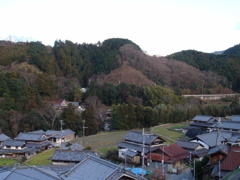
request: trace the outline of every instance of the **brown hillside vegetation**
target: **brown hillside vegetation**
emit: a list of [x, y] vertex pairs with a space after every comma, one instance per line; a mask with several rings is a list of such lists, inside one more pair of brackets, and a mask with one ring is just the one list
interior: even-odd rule
[[125, 61], [121, 67], [112, 71], [111, 72], [110, 74], [106, 75], [102, 75], [94, 76], [93, 79], [97, 81], [100, 84], [107, 83], [111, 83], [116, 85], [121, 82], [127, 83], [129, 84], [133, 84], [137, 86], [154, 85], [155, 83], [147, 78], [147, 77], [138, 70], [134, 69], [133, 67], [129, 66], [127, 62]]
[[162, 57], [149, 56], [140, 51], [135, 49], [132, 45], [126, 45], [120, 48], [121, 56], [121, 61], [126, 61], [135, 69], [141, 71], [144, 75], [158, 84], [175, 89], [181, 89], [182, 93], [201, 93], [202, 89], [202, 86], [209, 91], [203, 93], [223, 93], [229, 92], [229, 89], [223, 87], [219, 84], [226, 84], [228, 83], [226, 78], [217, 75], [211, 72], [203, 72], [183, 62], [172, 60], [167, 59]]

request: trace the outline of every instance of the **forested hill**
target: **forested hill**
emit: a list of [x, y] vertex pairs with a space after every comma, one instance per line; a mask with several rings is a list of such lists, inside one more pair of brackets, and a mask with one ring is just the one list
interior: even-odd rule
[[[86, 119], [86, 126], [89, 127], [86, 131], [86, 135], [97, 133], [100, 129], [106, 109], [112, 108], [112, 123], [114, 129], [128, 129], [155, 126], [160, 123], [185, 121], [186, 119], [190, 119], [197, 114], [209, 114], [215, 116], [236, 112], [236, 102], [234, 102], [232, 107], [205, 107], [199, 100], [191, 101], [195, 104], [186, 105], [186, 101], [180, 94], [185, 93], [230, 93], [228, 88], [229, 82], [224, 76], [225, 69], [218, 75], [210, 71], [199, 71], [207, 68], [202, 68], [191, 58], [184, 54], [183, 59], [195, 64], [197, 69], [185, 63], [165, 58], [145, 55], [137, 44], [127, 39], [114, 38], [93, 44], [79, 44], [68, 41], [56, 40], [53, 47], [43, 45], [41, 42], [22, 42], [16, 43], [5, 41], [0, 41], [0, 131], [14, 138], [21, 131], [32, 131], [41, 129], [45, 130], [52, 129], [59, 129], [59, 119], [64, 119], [65, 123], [64, 128], [69, 128], [81, 134], [81, 123], [82, 119]], [[55, 111], [51, 105], [53, 101], [58, 99], [63, 99], [70, 101], [78, 102], [85, 105], [86, 109], [81, 115], [75, 113], [74, 109], [71, 105], [60, 113]], [[85, 94], [80, 91], [81, 87], [89, 88]], [[234, 56], [225, 54], [221, 57], [229, 57], [234, 62]], [[228, 71], [229, 77], [239, 71]]]
[[216, 73], [222, 76], [226, 76], [229, 81], [229, 85], [227, 86], [231, 88], [235, 91], [240, 92], [240, 44], [235, 46], [224, 51], [223, 54], [218, 55], [210, 53], [205, 53], [193, 50], [187, 50], [172, 54], [166, 57], [169, 59], [173, 59], [177, 60], [182, 61], [192, 66], [201, 70], [202, 71], [211, 71]]

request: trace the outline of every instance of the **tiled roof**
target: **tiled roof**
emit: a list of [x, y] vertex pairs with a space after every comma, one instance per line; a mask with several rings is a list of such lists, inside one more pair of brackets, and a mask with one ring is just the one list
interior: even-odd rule
[[60, 180], [60, 178], [55, 172], [47, 170], [41, 169], [34, 167], [16, 167], [18, 168], [14, 168], [11, 170], [3, 172], [0, 172], [0, 179], [5, 180], [16, 180], [14, 179], [21, 180], [30, 180], [34, 179], [49, 180]]
[[[124, 138], [125, 141], [129, 141], [139, 143], [143, 143], [143, 136], [142, 132], [135, 131], [131, 131], [127, 133]], [[164, 141], [162, 138], [155, 134], [146, 134], [146, 132], [144, 136], [145, 140], [145, 144], [149, 144], [151, 143], [158, 138]]]
[[25, 148], [23, 149], [0, 149], [0, 154], [15, 153], [34, 153], [38, 150], [34, 148]]
[[69, 129], [64, 130], [60, 131], [54, 130], [47, 130], [46, 133], [47, 136], [57, 135], [64, 136], [71, 134], [75, 134], [75, 132]]
[[133, 157], [137, 155], [139, 153], [128, 149], [126, 152], [126, 155], [130, 157]]
[[194, 150], [200, 146], [200, 144], [195, 142], [183, 141], [176, 141], [176, 145], [177, 144], [181, 147], [185, 149], [190, 149]]
[[176, 156], [180, 154], [184, 154], [188, 155], [187, 151], [185, 150], [181, 147], [175, 143], [176, 144], [167, 145], [169, 146], [164, 146], [160, 147], [161, 152], [162, 151], [170, 157], [172, 157]]
[[221, 123], [217, 123], [216, 126], [216, 127], [223, 128], [231, 129], [240, 130], [240, 126], [239, 122], [227, 121], [221, 121]]
[[74, 150], [83, 150], [85, 148], [83, 146], [77, 143], [72, 144], [69, 148], [69, 149]]
[[20, 132], [19, 134], [15, 139], [19, 140], [32, 141], [43, 141], [48, 139], [44, 134], [34, 133], [30, 133]]
[[30, 133], [34, 133], [45, 134], [45, 131], [41, 130], [38, 130], [29, 132]]
[[235, 121], [240, 122], [240, 115], [232, 115], [230, 119], [231, 121]]
[[31, 148], [42, 149], [51, 145], [53, 143], [49, 141], [46, 141], [42, 143], [27, 143], [26, 146], [27, 147]]
[[240, 152], [228, 152], [228, 155], [227, 156], [220, 165], [220, 169], [223, 170], [230, 171], [234, 170], [240, 166]]
[[163, 158], [164, 160], [164, 162], [168, 163], [169, 162], [169, 158], [171, 157], [162, 154], [156, 153], [150, 153], [148, 154], [147, 155], [147, 159], [150, 159], [154, 161], [162, 162]]
[[202, 123], [194, 122], [189, 125], [191, 126], [204, 127], [215, 127], [214, 123]]
[[86, 179], [89, 180], [112, 180], [119, 179], [124, 176], [129, 177], [133, 179], [140, 180], [144, 180], [146, 179], [133, 173], [128, 170], [127, 170], [122, 167], [102, 159], [96, 157], [90, 156], [87, 157], [87, 158], [78, 164], [71, 170], [69, 172], [62, 176], [63, 179], [70, 180], [75, 180], [80, 178], [84, 180]]
[[221, 142], [225, 141], [231, 137], [231, 134], [230, 133], [216, 132], [210, 132], [212, 133], [207, 133], [199, 135], [196, 137], [211, 147], [214, 147], [221, 144]]
[[54, 161], [66, 161], [79, 162], [86, 158], [89, 154], [90, 155], [96, 156], [97, 154], [93, 151], [89, 151], [85, 150], [77, 151], [61, 150], [56, 150], [53, 155], [53, 156], [48, 159], [50, 159]]
[[8, 139], [10, 140], [7, 140], [3, 142], [3, 146], [17, 146], [22, 147], [25, 143], [25, 141], [19, 140], [14, 140]]
[[199, 115], [195, 116], [192, 120], [197, 121], [208, 122], [212, 117], [213, 119], [213, 116], [203, 115]]
[[[143, 148], [141, 144], [135, 144], [127, 142], [120, 142], [119, 144], [118, 142], [118, 147], [123, 148], [124, 148], [137, 151], [138, 152], [142, 152], [143, 150]], [[144, 153], [146, 154], [150, 152], [150, 148], [145, 146], [144, 149]], [[158, 150], [161, 145], [155, 147], [151, 147], [151, 152], [154, 151]]]
[[4, 141], [8, 139], [9, 139], [11, 138], [5, 135], [6, 134], [1, 133], [0, 136], [0, 141]]
[[209, 151], [207, 155], [210, 155], [220, 152], [226, 155], [228, 153], [228, 149], [226, 145], [225, 144], [221, 144], [218, 146], [214, 147], [211, 149]]

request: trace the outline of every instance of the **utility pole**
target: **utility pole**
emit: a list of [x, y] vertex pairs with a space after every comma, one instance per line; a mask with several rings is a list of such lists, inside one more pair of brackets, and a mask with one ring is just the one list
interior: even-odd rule
[[64, 120], [59, 120], [59, 121], [61, 125], [61, 129], [60, 136], [61, 137], [60, 142], [60, 148], [62, 148], [62, 127], [64, 123]]
[[83, 130], [83, 140], [82, 138], [83, 143], [82, 141], [83, 147], [85, 143], [84, 141], [85, 133], [85, 128], [89, 128], [87, 127], [85, 127], [85, 121], [86, 123], [85, 118], [82, 122], [83, 124], [83, 128], [82, 126]]
[[142, 131], [143, 139], [143, 144], [142, 157], [142, 178], [144, 175], [144, 157], [145, 143], [145, 138], [144, 127], [143, 129], [143, 133]]

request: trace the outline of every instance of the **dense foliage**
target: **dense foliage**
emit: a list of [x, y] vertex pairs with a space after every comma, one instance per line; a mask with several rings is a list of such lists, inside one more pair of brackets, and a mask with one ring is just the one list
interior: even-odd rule
[[168, 58], [170, 58], [185, 62], [188, 64], [193, 66], [201, 70], [210, 71], [215, 72], [226, 77], [227, 77], [230, 82], [228, 86], [234, 90], [240, 92], [240, 55], [239, 57], [240, 51], [240, 45], [238, 45], [225, 51], [223, 54], [219, 55], [212, 54], [208, 53], [204, 53], [192, 50], [183, 51], [178, 53], [173, 54], [168, 56]]
[[[85, 119], [87, 128], [84, 133], [87, 135], [94, 134], [98, 132], [102, 129], [104, 117], [107, 110], [111, 108], [111, 122], [114, 129], [128, 129], [154, 126], [160, 123], [179, 122], [193, 118], [197, 114], [207, 114], [215, 116], [222, 116], [239, 113], [239, 102], [234, 99], [230, 100], [232, 105], [226, 106], [204, 105], [201, 101], [197, 101], [182, 98], [179, 93], [161, 86], [160, 77], [157, 68], [153, 71], [153, 67], [141, 65], [151, 70], [145, 69], [146, 74], [153, 79], [159, 81], [153, 86], [138, 86], [120, 82], [115, 84], [107, 83], [99, 83], [91, 79], [93, 75], [100, 74], [107, 74], [122, 65], [124, 56], [120, 50], [123, 45], [128, 44], [132, 44], [135, 50], [141, 50], [138, 46], [129, 40], [115, 38], [93, 44], [77, 44], [70, 41], [56, 41], [53, 47], [44, 46], [41, 42], [18, 43], [4, 42], [0, 42], [0, 133], [2, 132], [14, 138], [20, 131], [27, 131], [55, 129], [60, 129], [59, 119], [63, 119], [65, 124], [63, 128], [69, 128], [75, 131], [78, 135], [82, 135], [82, 129], [83, 119]], [[240, 84], [237, 81], [239, 77], [239, 64], [236, 63], [237, 55], [231, 55], [227, 54], [220, 56], [209, 55], [211, 61], [215, 61], [222, 66], [218, 68], [216, 62], [210, 62], [205, 54], [197, 55], [190, 53], [193, 57], [189, 56], [187, 51], [187, 55], [181, 56], [184, 60], [201, 69], [208, 68], [212, 68], [226, 75], [230, 79], [232, 78], [233, 86], [236, 90]], [[63, 99], [85, 104], [85, 111], [80, 113], [71, 105], [60, 111], [53, 108], [52, 101], [59, 99]], [[140, 70], [141, 61], [130, 53], [124, 58], [132, 60], [132, 65], [138, 64]], [[181, 88], [181, 84], [178, 83], [177, 74], [171, 71], [176, 82], [172, 82], [176, 87]], [[80, 91], [81, 87], [86, 87], [89, 89], [84, 94]], [[194, 57], [200, 57], [199, 63], [195, 61]], [[228, 61], [223, 61], [226, 56]], [[177, 68], [184, 65], [178, 64]], [[168, 67], [175, 67], [168, 64]], [[236, 76], [235, 80], [232, 76]]]

